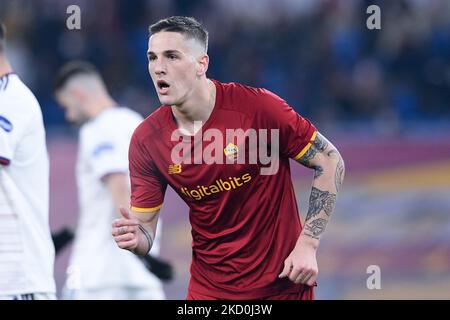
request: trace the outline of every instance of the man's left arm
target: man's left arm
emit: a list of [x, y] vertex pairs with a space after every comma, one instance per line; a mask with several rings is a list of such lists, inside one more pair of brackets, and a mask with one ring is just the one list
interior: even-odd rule
[[292, 282], [306, 284], [310, 286], [315, 284], [318, 273], [318, 269], [316, 257], [316, 252], [322, 235], [334, 209], [338, 192], [343, 182], [345, 170], [344, 162], [339, 152], [324, 136], [317, 132], [315, 137], [310, 146], [306, 148], [304, 153], [296, 157], [295, 160], [305, 166], [314, 170], [314, 176], [311, 193], [309, 201], [309, 209], [304, 224], [303, 229], [297, 241], [294, 249], [285, 261], [284, 268], [279, 277], [288, 277]]

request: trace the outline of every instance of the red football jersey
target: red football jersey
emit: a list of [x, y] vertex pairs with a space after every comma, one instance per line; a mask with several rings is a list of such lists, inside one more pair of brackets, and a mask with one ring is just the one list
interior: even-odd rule
[[[183, 144], [188, 152], [182, 154], [187, 159], [191, 151], [191, 161], [173, 163], [173, 149], [180, 145], [180, 139], [174, 139], [173, 134], [178, 128], [170, 106], [162, 106], [144, 120], [136, 130], [131, 141], [129, 155], [132, 194], [131, 199], [132, 209], [139, 212], [151, 212], [161, 208], [168, 183], [190, 207], [189, 219], [192, 227], [193, 249], [189, 290], [222, 299], [255, 299], [280, 293], [299, 292], [301, 285], [294, 285], [288, 278], [279, 279], [285, 260], [294, 247], [302, 229], [290, 172], [289, 158], [297, 159], [308, 150], [316, 134], [316, 129], [309, 121], [299, 115], [283, 100], [269, 91], [233, 83], [226, 84], [214, 81], [216, 88], [216, 101], [211, 115], [194, 137]], [[273, 174], [261, 174], [261, 170], [269, 164], [247, 160], [247, 164], [239, 163], [236, 156], [247, 153], [248, 158], [253, 147], [249, 143], [226, 135], [226, 129], [253, 130], [257, 132], [261, 129], [278, 130], [279, 166]], [[212, 154], [225, 157], [223, 163], [206, 163], [194, 158], [196, 148], [201, 147], [206, 151], [213, 139], [205, 139], [203, 134], [208, 133], [223, 133], [215, 137], [216, 142], [223, 146], [222, 150], [216, 149]], [[274, 138], [267, 141], [268, 147], [276, 142]], [[262, 148], [260, 143], [255, 149]]]

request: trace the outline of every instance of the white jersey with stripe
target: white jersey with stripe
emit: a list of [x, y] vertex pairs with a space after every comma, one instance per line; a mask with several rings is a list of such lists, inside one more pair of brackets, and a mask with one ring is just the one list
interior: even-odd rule
[[15, 73], [10, 73], [0, 78], [0, 294], [9, 295], [40, 293], [55, 294], [55, 284], [53, 275], [54, 259], [54, 250], [49, 227], [49, 166], [42, 113], [38, 102], [33, 94]]
[[[104, 111], [99, 115], [82, 126], [79, 135], [79, 147], [76, 174], [77, 178], [80, 213], [72, 254], [67, 272], [68, 276], [65, 289], [74, 290], [99, 290], [107, 288], [141, 289], [158, 290], [162, 291], [162, 284], [158, 278], [147, 270], [142, 262], [133, 254], [125, 250], [118, 248], [111, 234], [111, 227], [113, 220], [119, 218], [119, 213], [116, 209], [111, 196], [102, 179], [110, 173], [124, 173], [129, 174], [128, 165], [128, 150], [131, 137], [135, 129], [142, 122], [142, 117], [130, 109], [122, 107], [113, 107]], [[159, 250], [160, 227], [151, 254], [157, 254]]]

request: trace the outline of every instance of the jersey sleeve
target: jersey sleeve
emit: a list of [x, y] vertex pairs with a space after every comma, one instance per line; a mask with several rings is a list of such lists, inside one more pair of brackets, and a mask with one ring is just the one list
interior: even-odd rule
[[131, 209], [136, 212], [148, 213], [158, 211], [162, 206], [165, 193], [167, 187], [167, 183], [157, 169], [151, 156], [139, 141], [138, 137], [135, 132], [131, 140], [129, 151], [129, 165], [131, 185]]
[[91, 131], [87, 135], [87, 131], [82, 139], [87, 150], [86, 150], [90, 165], [94, 176], [99, 180], [105, 178], [108, 174], [117, 173], [128, 173], [128, 142], [126, 133], [122, 135], [117, 132], [109, 132], [104, 130], [96, 132]]
[[9, 165], [12, 159], [13, 155], [13, 141], [12, 130], [13, 126], [9, 120], [4, 117], [0, 115], [0, 165], [5, 165], [3, 166]]
[[10, 141], [10, 137], [8, 137], [8, 133], [7, 133], [0, 129], [0, 165], [9, 165], [10, 162], [12, 158], [12, 150]]
[[256, 104], [256, 116], [257, 126], [260, 128], [275, 129], [279, 129], [279, 151], [281, 157], [287, 157], [296, 160], [303, 156], [312, 144], [316, 136], [317, 131], [314, 125], [307, 119], [298, 114], [287, 102], [276, 95], [265, 89], [261, 89], [261, 94]]

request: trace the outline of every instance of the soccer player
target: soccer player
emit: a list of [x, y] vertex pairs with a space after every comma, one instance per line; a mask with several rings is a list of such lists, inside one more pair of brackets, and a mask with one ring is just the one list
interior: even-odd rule
[[[118, 249], [111, 236], [111, 223], [118, 215], [120, 205], [129, 207], [130, 189], [128, 171], [128, 147], [133, 132], [143, 119], [140, 115], [128, 108], [119, 106], [110, 95], [99, 73], [94, 66], [86, 62], [74, 61], [62, 67], [55, 80], [55, 94], [59, 103], [65, 110], [67, 121], [80, 125], [78, 158], [76, 171], [80, 211], [79, 221], [76, 232], [72, 254], [68, 269], [68, 277], [64, 291], [64, 297], [68, 299], [97, 299], [101, 300], [130, 299], [165, 299], [161, 281], [153, 274], [148, 271], [142, 261], [131, 253]], [[159, 250], [159, 240], [157, 240], [155, 250], [151, 252], [157, 255]]]
[[54, 259], [54, 248], [51, 238], [48, 220], [49, 212], [49, 165], [45, 137], [45, 132], [40, 105], [33, 94], [13, 71], [5, 52], [5, 29], [0, 20], [0, 298], [9, 300], [56, 299], [56, 289], [53, 275]]
[[[344, 177], [344, 163], [337, 149], [306, 119], [297, 114], [283, 99], [264, 89], [254, 88], [235, 83], [224, 83], [206, 78], [209, 61], [207, 53], [208, 34], [202, 25], [191, 17], [170, 17], [151, 25], [148, 47], [148, 68], [162, 106], [149, 116], [135, 131], [130, 144], [129, 157], [132, 193], [130, 210], [121, 209], [123, 217], [112, 224], [112, 231], [117, 245], [138, 255], [145, 255], [151, 249], [166, 186], [170, 185], [188, 205], [193, 237], [191, 275], [187, 299], [313, 299], [318, 270], [316, 254], [322, 234], [335, 206], [336, 197]], [[225, 149], [215, 148], [215, 157], [235, 158], [243, 153], [246, 158], [255, 147], [229, 138], [226, 133], [229, 129], [245, 131], [266, 130], [278, 133], [278, 144], [275, 133], [266, 146], [278, 146], [278, 167], [269, 174], [262, 174], [265, 165], [263, 161], [240, 163], [198, 161], [198, 147], [208, 150], [214, 137]], [[291, 177], [289, 158], [315, 171], [308, 211], [303, 229], [301, 224]], [[180, 139], [184, 145], [183, 152], [179, 152]]]

